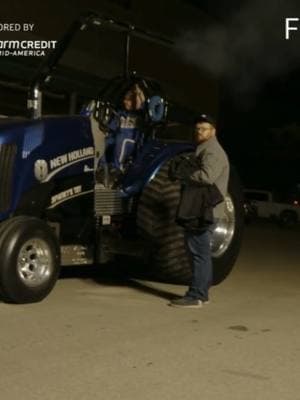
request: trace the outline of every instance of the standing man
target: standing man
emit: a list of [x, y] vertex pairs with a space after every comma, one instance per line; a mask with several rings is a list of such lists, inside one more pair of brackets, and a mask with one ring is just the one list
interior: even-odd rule
[[[213, 118], [202, 113], [195, 121], [195, 141], [197, 145], [195, 155], [199, 163], [199, 168], [191, 174], [189, 178], [190, 182], [199, 184], [206, 188], [214, 186], [221, 194], [225, 198], [227, 191], [229, 176], [229, 164], [227, 156], [217, 139], [216, 134], [216, 124]], [[188, 290], [182, 298], [172, 300], [170, 304], [172, 306], [186, 308], [199, 308], [209, 300], [209, 289], [212, 283], [213, 275], [211, 249], [210, 243], [212, 237], [213, 225], [209, 225], [197, 230], [185, 230], [185, 239], [187, 250], [192, 266], [192, 279]], [[223, 217], [225, 204], [224, 201], [213, 208], [214, 222]]]

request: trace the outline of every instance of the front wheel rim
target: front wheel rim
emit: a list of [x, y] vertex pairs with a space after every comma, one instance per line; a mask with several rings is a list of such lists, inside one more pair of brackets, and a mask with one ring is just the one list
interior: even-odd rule
[[25, 242], [21, 248], [18, 255], [17, 264], [17, 271], [20, 278], [23, 284], [28, 287], [37, 287], [42, 285], [48, 281], [54, 269], [54, 261], [52, 253], [50, 248], [48, 244], [45, 240], [37, 238], [33, 238]]

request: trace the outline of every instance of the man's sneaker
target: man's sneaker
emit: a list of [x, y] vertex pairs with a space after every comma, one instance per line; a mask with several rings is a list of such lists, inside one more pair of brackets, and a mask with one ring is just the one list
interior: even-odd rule
[[171, 300], [171, 303], [170, 301], [169, 305], [174, 307], [189, 308], [200, 308], [205, 304], [209, 302], [207, 301], [203, 301], [199, 299], [196, 299], [186, 296], [183, 297], [178, 299]]

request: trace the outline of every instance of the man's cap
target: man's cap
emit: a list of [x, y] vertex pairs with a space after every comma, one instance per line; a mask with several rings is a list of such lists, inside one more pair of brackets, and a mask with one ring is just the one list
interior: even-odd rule
[[205, 114], [201, 114], [196, 118], [195, 119], [195, 124], [204, 122], [209, 123], [215, 128], [216, 128], [216, 121], [211, 115]]

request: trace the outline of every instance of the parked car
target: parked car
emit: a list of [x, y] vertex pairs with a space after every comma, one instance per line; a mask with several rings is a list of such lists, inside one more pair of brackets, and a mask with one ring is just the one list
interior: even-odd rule
[[246, 213], [247, 218], [252, 219], [257, 217], [262, 218], [274, 219], [274, 220], [278, 221], [281, 226], [288, 227], [295, 225], [300, 219], [300, 206], [296, 201], [289, 203], [278, 201], [276, 197], [273, 192], [267, 190], [245, 189], [244, 192], [244, 206]]

